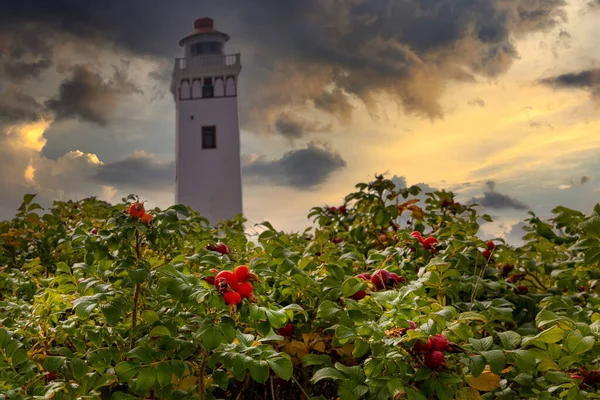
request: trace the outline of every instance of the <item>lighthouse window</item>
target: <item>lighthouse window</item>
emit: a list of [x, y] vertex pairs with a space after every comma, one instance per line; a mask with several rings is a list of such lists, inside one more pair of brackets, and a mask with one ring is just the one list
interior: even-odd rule
[[214, 87], [213, 85], [212, 78], [205, 78], [203, 83], [202, 92], [202, 97], [205, 98], [209, 98], [214, 97]]
[[203, 126], [202, 129], [202, 148], [205, 149], [215, 149], [216, 147], [216, 127], [214, 126]]
[[221, 54], [223, 47], [223, 43], [217, 42], [203, 42], [199, 43], [191, 44], [191, 52], [192, 56], [200, 55]]

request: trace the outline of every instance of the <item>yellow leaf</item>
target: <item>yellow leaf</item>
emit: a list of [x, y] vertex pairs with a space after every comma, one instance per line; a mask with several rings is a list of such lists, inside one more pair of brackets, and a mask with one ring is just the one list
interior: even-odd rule
[[460, 389], [456, 394], [456, 399], [459, 400], [481, 400], [482, 398], [480, 394], [477, 390], [473, 388], [468, 388], [467, 387]]
[[498, 388], [500, 384], [500, 376], [488, 371], [484, 371], [481, 375], [476, 378], [471, 375], [466, 376], [465, 379], [466, 381], [471, 387], [480, 391], [492, 391]]
[[198, 385], [197, 384], [197, 378], [193, 376], [192, 376], [181, 379], [177, 385], [174, 385], [174, 389], [179, 390], [187, 391], [190, 387]]
[[285, 351], [293, 357], [298, 357], [296, 358], [302, 359], [307, 353], [308, 355], [309, 350], [305, 343], [299, 341], [293, 340], [288, 343], [284, 346]]
[[324, 342], [317, 342], [311, 347], [315, 350], [322, 353], [326, 352], [326, 346]]
[[353, 344], [347, 344], [340, 348], [340, 347], [333, 348], [339, 355], [344, 356], [352, 356], [352, 352], [354, 351], [355, 347]]

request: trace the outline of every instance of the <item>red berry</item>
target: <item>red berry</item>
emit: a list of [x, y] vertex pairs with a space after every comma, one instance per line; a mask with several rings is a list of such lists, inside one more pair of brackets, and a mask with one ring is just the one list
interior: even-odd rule
[[528, 287], [525, 285], [518, 285], [516, 290], [517, 294], [523, 294], [523, 295], [528, 293]]
[[422, 243], [424, 248], [425, 249], [429, 250], [434, 248], [435, 246], [439, 244], [437, 238], [433, 237], [428, 237], [424, 239], [423, 239]]
[[486, 260], [487, 260], [491, 257], [491, 253], [490, 250], [486, 249], [481, 252], [481, 253]]
[[437, 351], [437, 350], [430, 353], [425, 356], [425, 365], [429, 368], [434, 370], [440, 368], [445, 362], [445, 358], [444, 354], [440, 351]]
[[408, 321], [408, 322], [410, 326], [409, 330], [415, 330], [417, 327], [416, 323], [411, 320]]
[[365, 290], [361, 290], [357, 292], [350, 296], [350, 298], [357, 301], [363, 299], [365, 296], [366, 298], [366, 292]]
[[433, 346], [432, 347], [433, 350], [442, 351], [448, 346], [449, 342], [446, 336], [442, 334], [436, 334], [432, 339]]
[[495, 243], [492, 241], [487, 241], [486, 243], [487, 249], [491, 251], [492, 250], [496, 247]]
[[253, 288], [252, 284], [249, 282], [243, 282], [238, 285], [238, 286], [236, 290], [242, 297], [243, 298], [248, 298], [252, 296]]
[[214, 251], [215, 251], [223, 255], [226, 254], [230, 254], [231, 252], [230, 248], [226, 244], [222, 242], [218, 242], [214, 247]]
[[379, 290], [386, 290], [395, 286], [397, 282], [392, 276], [390, 272], [386, 270], [378, 270], [373, 273], [370, 279], [374, 286]]
[[203, 279], [211, 285], [214, 285], [215, 279], [215, 277], [213, 276], [207, 276], [203, 278]]
[[415, 238], [421, 243], [423, 243], [423, 239], [421, 233], [418, 231], [414, 231], [409, 235], [414, 238]]
[[333, 237], [332, 242], [338, 244], [342, 242], [343, 240], [342, 238], [338, 237], [335, 238], [334, 239]]
[[142, 217], [145, 213], [145, 209], [143, 204], [138, 201], [134, 202], [129, 208], [129, 212], [130, 216], [134, 218], [138, 218]]
[[367, 281], [371, 279], [371, 275], [367, 273], [362, 273], [357, 275], [357, 277], [360, 279]]
[[294, 328], [292, 324], [291, 323], [287, 323], [286, 326], [279, 329], [279, 334], [282, 336], [288, 336], [286, 337], [292, 336]]
[[329, 213], [327, 214], [335, 214], [337, 212], [337, 208], [335, 207], [329, 207], [327, 212]]
[[433, 342], [431, 338], [428, 338], [427, 342], [423, 343], [419, 340], [416, 341], [413, 347], [413, 350], [419, 352], [428, 352], [432, 350], [433, 346]]
[[227, 290], [232, 289], [230, 290], [235, 290], [238, 285], [238, 280], [236, 276], [233, 272], [229, 271], [221, 271], [216, 275], [214, 284], [216, 288], [220, 291]]
[[247, 281], [250, 271], [248, 267], [244, 265], [240, 265], [234, 270], [234, 274], [235, 274], [239, 282], [243, 282]]
[[343, 205], [339, 207], [338, 207], [337, 211], [342, 214], [345, 214], [346, 212], [347, 211], [345, 206]]
[[238, 305], [242, 300], [242, 299], [241, 295], [237, 292], [225, 292], [223, 296], [226, 304], [229, 305]]
[[400, 276], [394, 273], [391, 273], [391, 277], [397, 282], [395, 283], [401, 283], [406, 281], [406, 279], [402, 276]]
[[98, 233], [98, 229], [97, 228], [93, 228], [90, 233], [94, 235], [96, 235]]
[[46, 380], [47, 382], [54, 381], [56, 378], [56, 374], [53, 372], [48, 372], [48, 374], [46, 376]]

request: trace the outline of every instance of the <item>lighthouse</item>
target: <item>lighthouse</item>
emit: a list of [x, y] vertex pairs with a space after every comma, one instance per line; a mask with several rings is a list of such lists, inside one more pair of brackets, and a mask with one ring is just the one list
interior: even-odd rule
[[238, 78], [241, 71], [240, 54], [226, 54], [225, 45], [230, 36], [215, 29], [212, 18], [200, 18], [195, 21], [193, 31], [179, 41], [179, 45], [182, 49], [182, 57], [176, 59], [173, 71], [171, 89], [174, 95], [176, 110], [176, 184], [175, 203], [188, 206], [197, 211], [213, 225], [222, 220], [231, 219], [242, 213], [242, 195], [240, 149], [240, 139], [237, 96]]

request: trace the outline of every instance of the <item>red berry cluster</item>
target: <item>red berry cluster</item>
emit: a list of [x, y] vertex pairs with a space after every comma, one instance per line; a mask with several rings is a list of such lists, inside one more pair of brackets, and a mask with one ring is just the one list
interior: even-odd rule
[[[435, 248], [438, 246], [439, 242], [436, 238], [431, 236], [423, 238], [420, 232], [418, 231], [414, 231], [409, 235], [412, 237], [416, 238], [421, 245], [422, 245], [425, 250], [430, 250], [431, 254], [435, 254], [436, 250]], [[412, 248], [411, 249], [412, 252], [416, 251], [416, 249]]]
[[486, 244], [487, 249], [483, 250], [482, 253], [482, 254], [486, 261], [489, 261], [491, 257], [491, 251], [495, 249], [496, 246], [494, 242], [492, 241], [487, 241]]
[[[356, 277], [363, 280], [371, 283], [376, 291], [387, 290], [395, 287], [401, 283], [406, 281], [405, 278], [394, 273], [390, 273], [389, 271], [385, 270], [376, 270], [372, 275], [368, 273], [362, 273], [357, 275]], [[366, 290], [360, 290], [349, 297], [355, 300], [360, 300], [366, 296]]]
[[253, 285], [248, 281], [259, 281], [259, 277], [245, 265], [240, 265], [233, 271], [219, 271], [215, 269], [211, 269], [211, 272], [215, 272], [217, 276], [208, 276], [204, 278], [209, 284], [213, 284], [218, 291], [222, 294], [227, 305], [234, 308], [241, 303], [242, 299], [246, 298], [250, 301], [255, 301], [256, 298], [253, 294]]
[[210, 251], [214, 251], [219, 253], [222, 255], [229, 254], [231, 253], [231, 249], [226, 244], [222, 242], [217, 242], [219, 243], [213, 244], [211, 243], [206, 246], [206, 249]]
[[154, 217], [150, 214], [146, 213], [146, 211], [143, 202], [138, 201], [131, 204], [128, 210], [128, 214], [133, 218], [145, 224], [150, 224]]
[[589, 371], [582, 371], [577, 374], [572, 374], [570, 378], [575, 379], [582, 380], [579, 388], [584, 389], [587, 387], [593, 388], [597, 390], [600, 389], [600, 370], [591, 370]]
[[445, 356], [443, 352], [455, 352], [463, 350], [456, 345], [450, 342], [444, 334], [436, 334], [435, 336], [429, 337], [426, 343], [423, 343], [417, 340], [412, 348], [414, 352], [424, 355], [424, 362], [427, 367], [434, 370], [440, 369], [441, 367], [445, 365]]
[[331, 215], [340, 214], [346, 214], [347, 210], [345, 205], [343, 205], [336, 208], [337, 207], [328, 207], [327, 210], [327, 214]]

